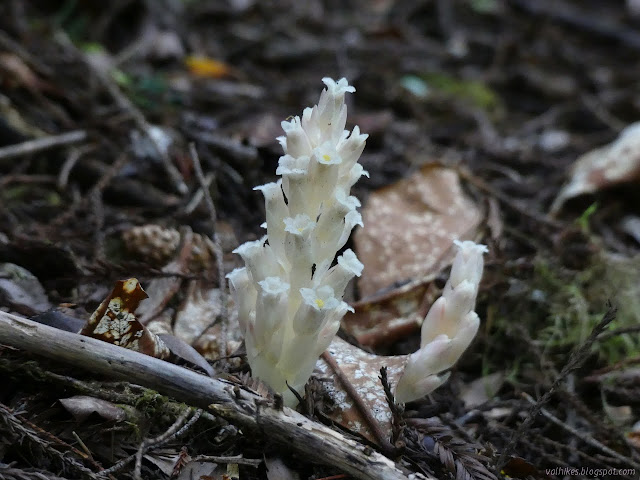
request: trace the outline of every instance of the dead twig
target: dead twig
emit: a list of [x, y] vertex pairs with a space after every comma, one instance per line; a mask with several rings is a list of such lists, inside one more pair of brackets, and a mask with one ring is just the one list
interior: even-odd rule
[[12, 175], [6, 175], [0, 178], [0, 187], [4, 187], [9, 184], [13, 183], [34, 184], [51, 184], [55, 183], [55, 177], [48, 175], [40, 175], [18, 174]]
[[154, 447], [158, 447], [183, 434], [200, 418], [202, 411], [201, 409], [196, 410], [189, 420], [189, 416], [193, 410], [187, 407], [185, 410], [168, 430], [161, 435], [152, 439], [144, 439], [134, 457], [135, 457], [134, 479], [141, 480], [142, 456], [149, 450]]
[[[555, 424], [559, 426], [572, 435], [604, 453], [609, 456], [615, 458], [623, 464], [633, 468], [637, 471], [640, 471], [640, 464], [625, 456], [620, 454], [593, 438], [587, 433], [583, 431], [579, 431], [556, 417], [546, 409], [540, 408], [539, 410], [541, 414]], [[531, 405], [536, 406], [536, 401], [531, 396], [523, 392], [522, 395]]]
[[[195, 173], [200, 185], [209, 213], [211, 225], [213, 232], [212, 237], [220, 291], [225, 293], [226, 289], [226, 285], [223, 256], [223, 251], [220, 238], [217, 227], [217, 213], [208, 188], [206, 179], [204, 175], [199, 157], [194, 143], [190, 143], [189, 147]], [[218, 344], [220, 355], [226, 355], [227, 335], [227, 328], [228, 320], [226, 295], [223, 295], [223, 299], [221, 307], [221, 326], [220, 333], [218, 337]], [[215, 318], [212, 323], [203, 330], [205, 333], [215, 322]]]
[[[94, 185], [85, 196], [84, 198], [89, 200], [89, 204], [95, 203], [92, 199], [97, 195], [101, 197], [103, 191], [126, 163], [128, 159], [126, 154], [122, 153], [108, 169], [104, 174]], [[79, 209], [86, 206], [87, 201], [73, 203], [71, 207], [53, 220], [52, 226], [57, 226], [61, 225], [74, 216]]]
[[71, 149], [65, 161], [62, 166], [58, 175], [57, 185], [60, 190], [62, 190], [66, 188], [71, 171], [78, 161], [82, 156], [95, 148], [93, 145], [84, 145], [86, 146]]
[[615, 319], [617, 310], [611, 303], [607, 303], [607, 311], [600, 322], [594, 326], [590, 334], [585, 341], [573, 349], [568, 360], [550, 387], [538, 401], [530, 409], [525, 419], [520, 425], [517, 430], [513, 431], [505, 449], [501, 453], [498, 459], [496, 470], [499, 472], [506, 464], [517, 443], [517, 439], [523, 436], [533, 423], [544, 405], [548, 402], [564, 380], [571, 372], [580, 367], [587, 357], [593, 344], [608, 325]]
[[[269, 440], [303, 456], [311, 456], [315, 461], [338, 468], [359, 480], [408, 480], [409, 472], [404, 471], [391, 460], [368, 447], [302, 415], [288, 408], [276, 409], [266, 403], [264, 398], [243, 389], [228, 381], [213, 379], [173, 364], [88, 337], [59, 330], [4, 312], [0, 312], [0, 344], [5, 344], [61, 362], [66, 362], [94, 373], [122, 379], [155, 389], [159, 392], [196, 407], [202, 408], [249, 431], [269, 433]], [[435, 480], [420, 474], [412, 473], [412, 479]]]
[[247, 459], [240, 455], [236, 456], [230, 456], [226, 457], [218, 456], [204, 455], [200, 455], [195, 457], [190, 461], [195, 462], [203, 462], [222, 463], [226, 464], [230, 463], [234, 463], [240, 465], [245, 465], [255, 467], [257, 468], [262, 462], [262, 460], [256, 459]]
[[49, 472], [32, 468], [23, 469], [13, 468], [11, 463], [7, 465], [0, 463], [0, 478], [11, 480], [69, 480], [65, 478], [53, 475]]
[[547, 215], [533, 211], [507, 195], [495, 189], [484, 181], [474, 175], [467, 169], [463, 167], [458, 167], [457, 172], [462, 178], [479, 189], [496, 198], [505, 206], [515, 211], [523, 216], [531, 219], [543, 225], [556, 229], [562, 228], [562, 224], [553, 220]]
[[78, 143], [84, 141], [87, 137], [86, 131], [82, 130], [76, 130], [61, 134], [44, 137], [26, 141], [21, 143], [7, 146], [0, 148], [0, 164], [15, 158], [32, 154], [48, 150], [57, 147]]
[[398, 448], [398, 442], [401, 437], [405, 424], [403, 417], [404, 411], [404, 406], [396, 403], [392, 386], [389, 381], [387, 373], [387, 367], [382, 367], [380, 370], [380, 376], [379, 378], [383, 387], [389, 408], [392, 414], [392, 443]]
[[102, 467], [85, 454], [24, 418], [5, 405], [0, 403], [0, 425], [4, 425], [3, 430], [6, 430], [11, 438], [15, 441], [22, 441], [26, 440], [39, 447], [49, 456], [58, 460], [62, 464], [76, 472], [84, 478], [99, 479], [98, 474], [83, 465], [77, 460], [54, 448], [54, 444], [62, 447], [78, 456], [91, 462], [98, 470]]

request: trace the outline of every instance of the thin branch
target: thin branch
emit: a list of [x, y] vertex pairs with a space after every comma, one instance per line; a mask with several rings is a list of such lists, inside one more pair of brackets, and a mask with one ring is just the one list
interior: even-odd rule
[[[581, 440], [595, 448], [602, 451], [605, 454], [617, 459], [623, 464], [633, 467], [636, 471], [640, 471], [640, 463], [635, 462], [629, 458], [622, 455], [598, 441], [585, 432], [579, 431], [559, 419], [542, 407], [539, 412], [552, 422], [565, 430], [575, 437]], [[529, 403], [535, 406], [536, 402], [531, 396], [523, 392], [522, 395]]]
[[222, 463], [226, 464], [230, 463], [234, 463], [240, 465], [245, 465], [254, 467], [258, 467], [262, 462], [262, 460], [256, 459], [247, 459], [240, 455], [236, 456], [232, 456], [224, 457], [220, 456], [202, 455], [198, 455], [200, 456], [193, 457], [191, 461], [194, 462], [203, 462]]
[[3, 425], [9, 435], [9, 439], [22, 442], [25, 439], [32, 444], [36, 445], [40, 448], [49, 456], [58, 460], [61, 464], [74, 471], [83, 478], [98, 479], [98, 473], [92, 471], [70, 455], [66, 455], [53, 445], [62, 446], [68, 451], [72, 452], [80, 457], [89, 461], [99, 470], [101, 466], [83, 453], [27, 420], [21, 417], [8, 407], [0, 403], [0, 425]]
[[508, 457], [515, 447], [518, 438], [522, 436], [530, 427], [533, 423], [543, 407], [551, 398], [554, 393], [567, 376], [574, 370], [581, 366], [586, 359], [592, 346], [598, 337], [615, 318], [617, 309], [608, 303], [607, 307], [608, 309], [599, 323], [595, 325], [590, 334], [584, 342], [573, 349], [568, 360], [550, 387], [538, 401], [530, 409], [527, 413], [526, 419], [522, 422], [517, 430], [513, 431], [505, 449], [501, 453], [497, 463], [497, 472], [507, 463]]
[[[218, 235], [217, 214], [216, 209], [210, 194], [207, 181], [204, 175], [198, 153], [194, 143], [192, 142], [189, 147], [194, 169], [210, 215], [211, 227], [213, 232], [212, 237], [220, 291], [223, 292], [223, 300], [221, 306], [221, 328], [218, 340], [218, 344], [220, 355], [223, 356], [227, 354], [227, 328], [228, 322], [226, 294], [226, 283], [223, 256], [223, 251], [219, 234]], [[207, 331], [211, 325], [203, 329], [203, 333]], [[215, 323], [215, 318], [212, 323]]]
[[26, 141], [21, 143], [7, 146], [0, 148], [0, 163], [19, 157], [36, 153], [51, 149], [55, 147], [63, 146], [78, 143], [84, 141], [87, 137], [86, 131], [82, 130], [76, 130], [61, 134], [44, 137]]
[[144, 439], [135, 455], [135, 466], [133, 475], [135, 480], [141, 480], [142, 456], [152, 448], [160, 446], [177, 437], [186, 432], [200, 417], [202, 410], [200, 409], [196, 410], [190, 420], [188, 416], [192, 414], [192, 409], [186, 408], [184, 412], [179, 416], [171, 427], [160, 435], [152, 439]]
[[[228, 380], [213, 379], [170, 363], [95, 339], [59, 330], [4, 312], [0, 312], [0, 342], [41, 356], [91, 371], [95, 375], [107, 375], [151, 388], [193, 406], [205, 409], [249, 431], [268, 434], [269, 440], [301, 455], [323, 464], [334, 466], [360, 480], [408, 480], [409, 474], [388, 458], [330, 428], [309, 419], [288, 408], [277, 410], [265, 399]], [[412, 472], [412, 478], [434, 480]]]

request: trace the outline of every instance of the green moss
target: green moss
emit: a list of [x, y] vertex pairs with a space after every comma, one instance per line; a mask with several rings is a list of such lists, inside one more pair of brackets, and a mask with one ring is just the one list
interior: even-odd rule
[[[606, 309], [606, 304], [609, 299], [618, 307], [617, 317], [608, 330], [640, 324], [640, 256], [633, 259], [621, 258], [602, 252], [595, 256], [590, 266], [581, 272], [572, 272], [555, 267], [549, 260], [539, 259], [536, 263], [534, 286], [546, 296], [547, 314], [536, 338], [542, 340], [544, 349], [569, 348], [585, 340], [596, 323], [600, 321]], [[614, 363], [628, 356], [640, 354], [640, 342], [637, 334], [623, 334], [595, 343], [594, 348], [605, 363]]]
[[429, 88], [440, 91], [442, 93], [467, 102], [478, 108], [488, 111], [494, 111], [500, 108], [501, 102], [499, 95], [487, 85], [480, 81], [476, 80], [466, 80], [458, 78], [441, 73], [427, 73], [420, 76]]

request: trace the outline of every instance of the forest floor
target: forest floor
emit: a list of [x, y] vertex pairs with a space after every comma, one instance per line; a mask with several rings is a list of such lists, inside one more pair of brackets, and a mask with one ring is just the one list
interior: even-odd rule
[[[368, 200], [402, 196], [413, 181], [428, 199], [402, 198], [385, 228], [397, 230], [391, 250], [432, 253], [440, 262], [363, 260], [366, 271], [345, 297], [356, 306], [356, 317], [346, 317], [339, 336], [378, 356], [413, 353], [420, 339], [415, 320], [446, 282], [451, 237], [471, 238], [489, 246], [477, 307], [482, 323], [477, 338], [455, 367], [446, 385], [395, 414], [391, 451], [380, 449], [402, 469], [440, 478], [640, 478], [640, 269], [640, 140], [632, 125], [640, 116], [640, 12], [635, 1], [434, 0], [272, 1], [118, 0], [113, 2], [4, 0], [0, 5], [0, 310], [77, 332], [120, 279], [137, 278], [150, 297], [136, 314], [155, 333], [169, 333], [194, 346], [221, 377], [247, 383], [247, 367], [220, 278], [241, 263], [231, 251], [242, 242], [259, 238], [265, 215], [263, 197], [252, 187], [273, 181], [280, 154], [280, 122], [317, 103], [322, 77], [347, 78], [357, 91], [349, 97], [348, 129], [356, 125], [370, 136], [360, 161], [369, 174], [352, 189], [361, 202], [366, 227], [347, 244], [360, 256], [358, 235], [367, 235]], [[109, 478], [135, 478], [354, 479], [326, 458], [312, 458], [270, 437], [269, 431], [253, 433], [163, 395], [63, 362], [0, 343], [0, 479]], [[475, 215], [466, 225], [451, 219], [445, 244], [404, 234], [403, 214], [429, 211], [434, 204], [463, 201]], [[330, 424], [332, 402], [323, 402], [323, 379], [300, 412]], [[181, 364], [196, 368], [200, 359], [183, 352]], [[381, 284], [391, 263], [401, 273]], [[435, 169], [451, 173], [447, 181], [432, 176]], [[379, 325], [371, 325], [371, 311], [382, 312]], [[357, 439], [377, 450], [375, 439]]]

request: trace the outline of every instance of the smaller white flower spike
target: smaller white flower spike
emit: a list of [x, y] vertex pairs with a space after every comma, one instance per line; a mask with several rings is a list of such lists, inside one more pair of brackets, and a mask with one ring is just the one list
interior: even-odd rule
[[420, 349], [409, 357], [406, 367], [396, 387], [396, 399], [400, 402], [406, 402], [418, 399], [430, 393], [447, 380], [449, 374], [444, 372], [451, 368], [469, 346], [476, 334], [479, 326], [479, 319], [474, 310], [479, 285], [483, 270], [483, 254], [487, 252], [486, 246], [469, 241], [460, 242], [455, 241], [458, 251], [453, 263], [449, 279], [443, 290], [442, 296], [436, 300], [427, 314], [422, 324]]
[[362, 224], [362, 216], [357, 212], [360, 202], [350, 194], [351, 187], [365, 172], [358, 162], [368, 136], [355, 127], [352, 132], [345, 131], [347, 108], [344, 101], [345, 94], [356, 91], [344, 78], [337, 81], [324, 77], [325, 87], [316, 106], [304, 109], [303, 115], [281, 123], [285, 135], [277, 138], [284, 151], [276, 171], [282, 180], [257, 187], [265, 197], [267, 236], [259, 241], [248, 242], [234, 250], [244, 259], [246, 267], [228, 275], [238, 312], [240, 327], [245, 337], [247, 355], [253, 374], [284, 395], [285, 401], [290, 404], [296, 401], [288, 386], [301, 392], [319, 356], [328, 346], [339, 328], [341, 318], [352, 308], [341, 299], [347, 284], [353, 276], [360, 275], [363, 267], [350, 249], [338, 258], [337, 265], [330, 269], [337, 252], [344, 246], [353, 228]]

